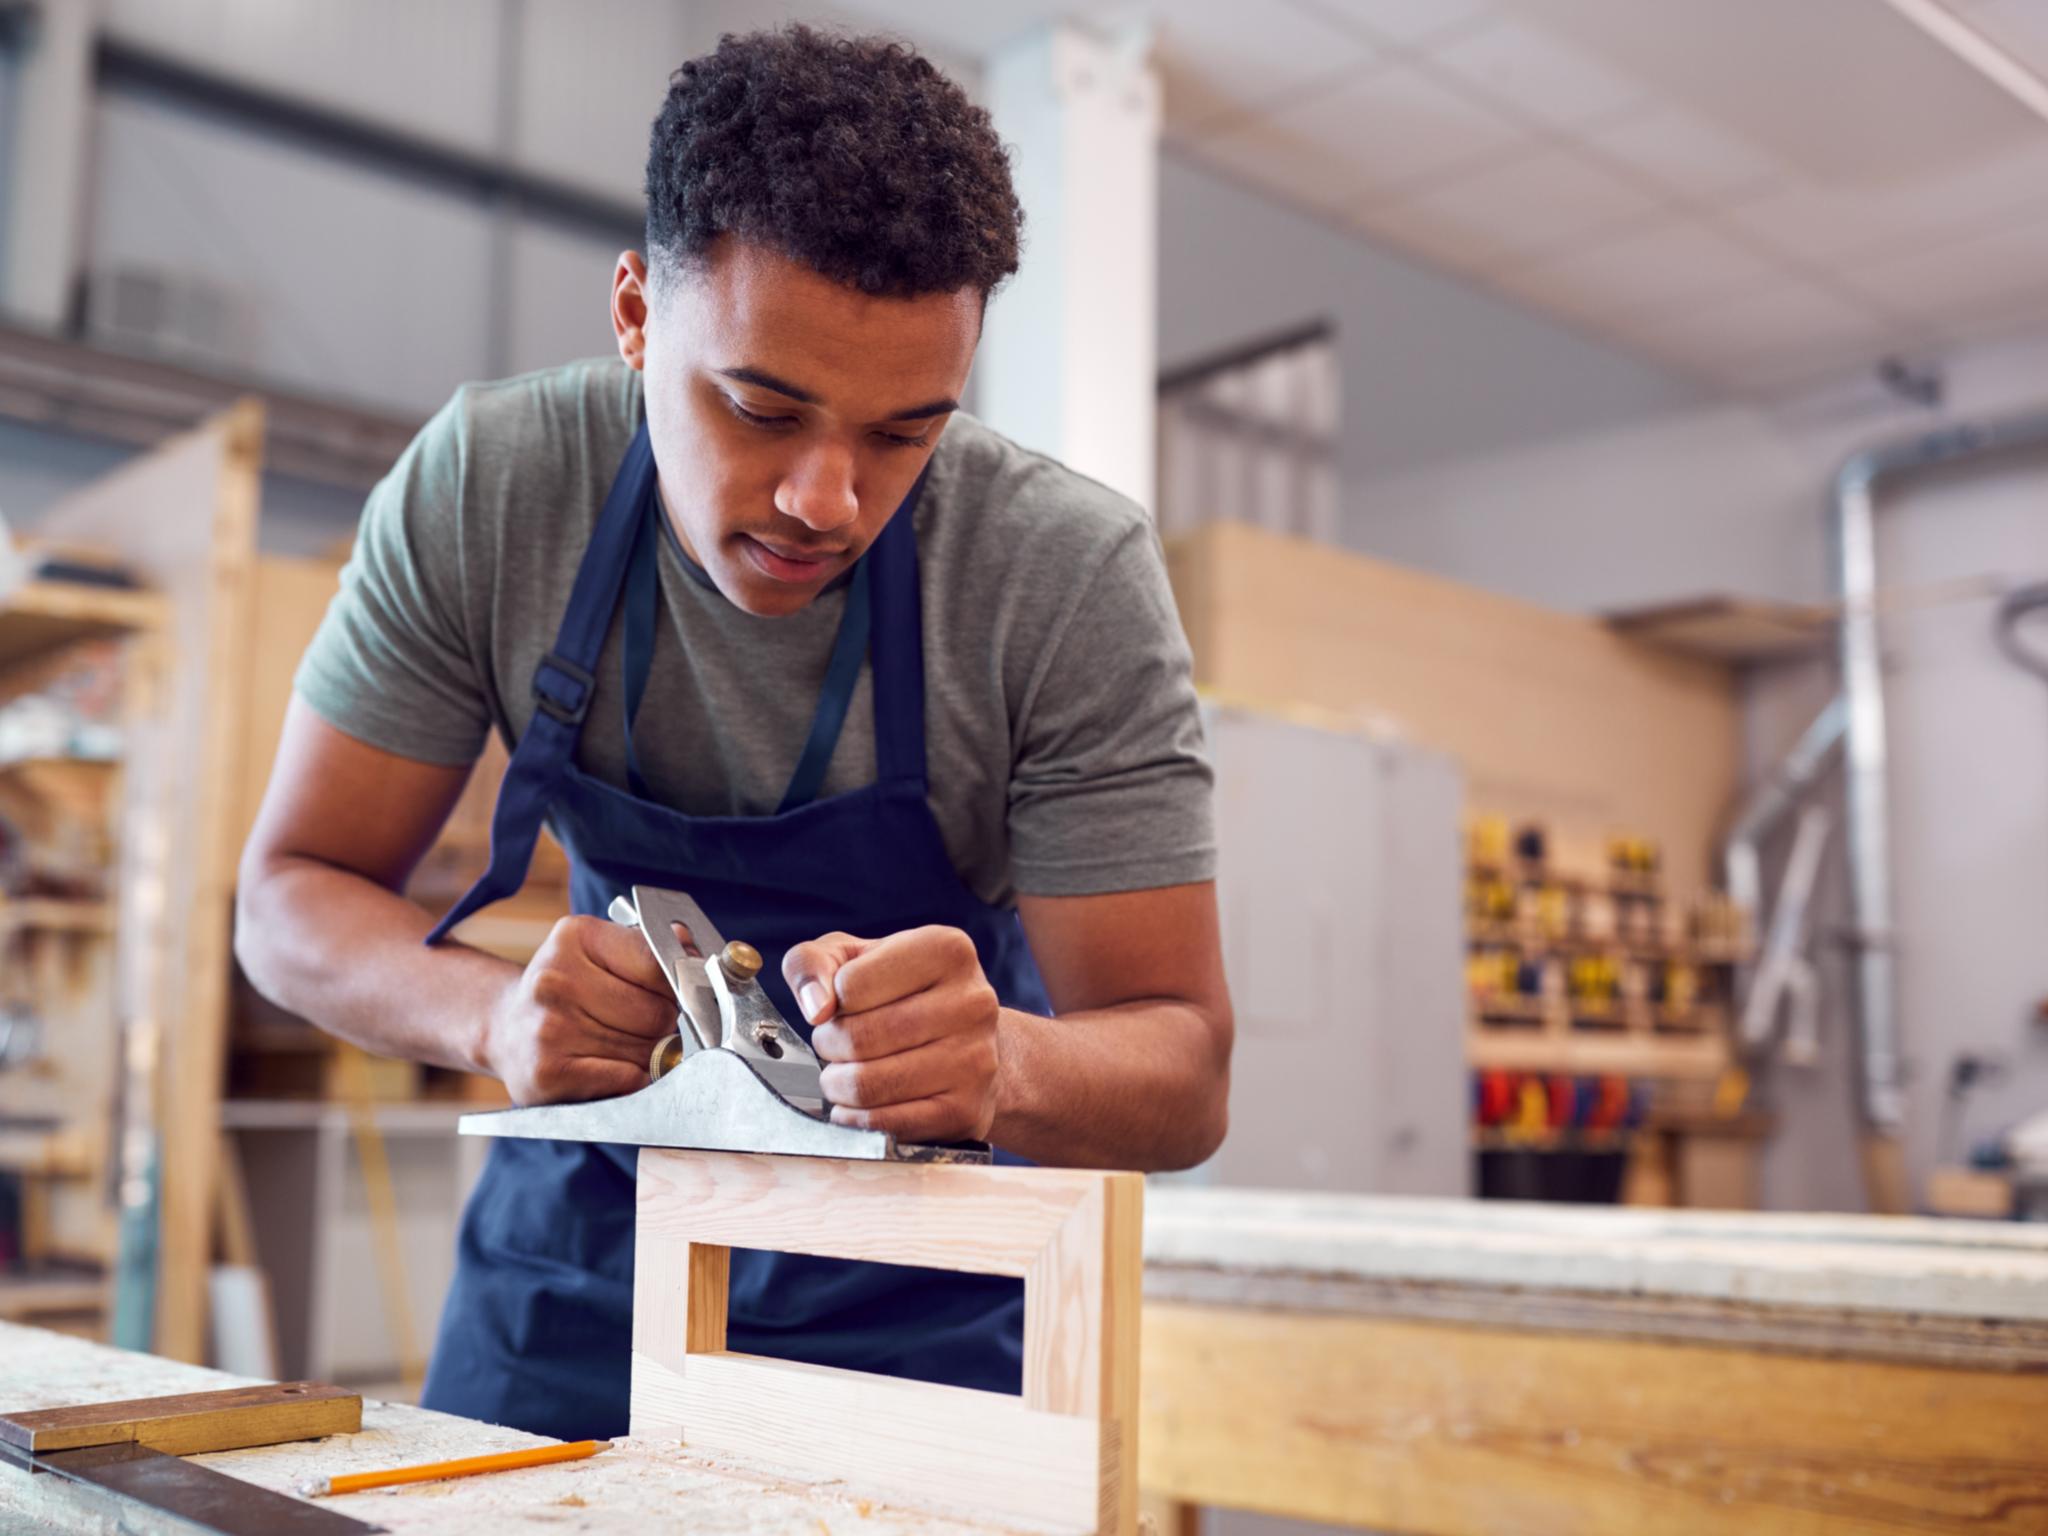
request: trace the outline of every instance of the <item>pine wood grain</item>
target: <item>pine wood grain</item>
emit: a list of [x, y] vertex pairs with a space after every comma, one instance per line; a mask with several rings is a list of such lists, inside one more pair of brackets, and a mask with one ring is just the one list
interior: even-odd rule
[[1103, 1175], [1062, 1170], [866, 1162], [645, 1149], [639, 1159], [638, 1232], [686, 1236], [689, 1241], [844, 1259], [892, 1262], [953, 1271], [1022, 1277]]
[[1460, 759], [1474, 804], [1550, 821], [1558, 831], [1596, 838], [1621, 827], [1661, 841], [1669, 887], [1685, 891], [1708, 885], [1715, 831], [1737, 788], [1741, 724], [1730, 668], [1663, 652], [1615, 633], [1598, 619], [1546, 609], [1411, 569], [1237, 523], [1219, 522], [1169, 542], [1166, 556], [1180, 614], [1191, 641], [1198, 684], [1217, 697], [1258, 707], [1303, 706], [1358, 719], [1391, 717], [1416, 738]]
[[[917, 1505], [1071, 1530], [1128, 1533], [1136, 1528], [1134, 1455], [1143, 1183], [1137, 1175], [1038, 1169], [855, 1162], [645, 1149], [639, 1159], [631, 1418], [635, 1435], [679, 1437], [694, 1449], [781, 1457], [808, 1475], [833, 1475]], [[724, 1351], [728, 1249], [734, 1246], [1024, 1278], [1025, 1286], [1023, 1393], [1012, 1397], [737, 1355]]]
[[1365, 1527], [1455, 1536], [1630, 1536], [1672, 1530], [1707, 1536], [1896, 1536], [1905, 1532], [2048, 1532], [2048, 1374], [1985, 1372], [1351, 1317], [1152, 1303], [1145, 1313], [1141, 1478], [1155, 1496]]
[[315, 1381], [240, 1387], [167, 1396], [19, 1411], [0, 1415], [0, 1442], [35, 1454], [83, 1447], [134, 1442], [175, 1456], [220, 1451], [355, 1432], [361, 1426], [362, 1400], [358, 1394]]
[[922, 1510], [1078, 1532], [1100, 1529], [1101, 1421], [1033, 1410], [1018, 1397], [744, 1355], [718, 1353], [691, 1356], [684, 1371], [636, 1360], [635, 1389], [652, 1397], [655, 1418], [673, 1416], [687, 1426], [690, 1450], [785, 1461], [808, 1477], [842, 1479], [851, 1490]]

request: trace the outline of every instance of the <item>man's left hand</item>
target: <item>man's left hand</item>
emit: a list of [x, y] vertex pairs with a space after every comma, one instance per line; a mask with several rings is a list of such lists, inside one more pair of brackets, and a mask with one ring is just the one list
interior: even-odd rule
[[782, 971], [813, 1030], [811, 1045], [823, 1064], [822, 1083], [835, 1123], [888, 1132], [913, 1143], [988, 1139], [996, 1112], [1000, 1002], [982, 970], [972, 939], [958, 928], [930, 926], [871, 941], [836, 932], [790, 949]]

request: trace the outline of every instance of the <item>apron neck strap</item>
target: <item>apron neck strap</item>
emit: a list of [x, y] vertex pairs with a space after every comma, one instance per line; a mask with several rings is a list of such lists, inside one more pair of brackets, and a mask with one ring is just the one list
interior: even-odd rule
[[524, 883], [541, 826], [566, 766], [570, 763], [595, 689], [594, 671], [633, 556], [644, 503], [654, 497], [655, 466], [645, 421], [636, 431], [609, 490], [578, 571], [553, 649], [536, 667], [532, 683], [536, 709], [511, 756], [492, 815], [490, 860], [483, 875], [430, 932], [425, 942], [435, 945], [470, 914], [518, 890]]
[[925, 695], [921, 613], [915, 518], [930, 470], [929, 462], [865, 559], [873, 565], [874, 628], [871, 643], [877, 767], [879, 781], [910, 780], [923, 789], [927, 783], [924, 724]]

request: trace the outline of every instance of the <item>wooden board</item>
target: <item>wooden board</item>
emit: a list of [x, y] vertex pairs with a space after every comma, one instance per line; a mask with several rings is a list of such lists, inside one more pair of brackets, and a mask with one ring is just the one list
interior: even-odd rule
[[1712, 596], [1610, 614], [1605, 621], [1617, 634], [1682, 655], [1733, 665], [1817, 655], [1831, 642], [1836, 615], [1831, 607], [1722, 596]]
[[83, 640], [161, 627], [168, 610], [154, 593], [103, 588], [84, 584], [34, 580], [0, 601], [0, 669], [10, 669], [37, 656]]
[[1148, 1303], [1145, 1319], [1140, 1473], [1149, 1491], [1179, 1500], [1428, 1536], [1631, 1536], [1671, 1530], [1713, 1536], [1895, 1536], [1907, 1532], [2042, 1532], [2048, 1523], [2048, 1373], [1995, 1373], [1354, 1317]]
[[1545, 820], [1577, 840], [1625, 830], [1660, 841], [1669, 888], [1684, 891], [1707, 887], [1715, 831], [1737, 788], [1741, 728], [1733, 676], [1727, 667], [1675, 656], [1618, 636], [1598, 619], [1553, 611], [1322, 545], [1233, 523], [1217, 523], [1171, 543], [1167, 552], [1177, 603], [1194, 652], [1197, 682], [1220, 700], [1260, 708], [1295, 706], [1340, 717], [1354, 726], [1379, 721], [1455, 756], [1466, 771], [1471, 806]]
[[361, 1427], [362, 1401], [358, 1394], [318, 1382], [293, 1382], [52, 1408], [0, 1411], [0, 1442], [35, 1454], [81, 1447], [132, 1442], [173, 1455], [189, 1455], [356, 1432]]
[[1574, 1292], [1591, 1296], [1672, 1297], [1865, 1314], [1871, 1335], [1911, 1331], [1925, 1317], [1989, 1321], [1995, 1328], [2048, 1324], [2048, 1230], [2023, 1224], [1857, 1216], [1649, 1210], [1155, 1186], [1148, 1193], [1145, 1241], [1148, 1291], [1175, 1270], [1211, 1270], [1235, 1274], [1365, 1278], [1490, 1286], [1505, 1293]]
[[[1130, 1536], [1137, 1516], [1130, 1441], [1135, 1429], [1142, 1180], [1138, 1176], [1052, 1169], [861, 1162], [642, 1149], [639, 1164], [631, 1418], [635, 1435], [674, 1436], [697, 1450], [778, 1455], [810, 1474], [828, 1473], [921, 1507], [983, 1519]], [[725, 1350], [727, 1254], [731, 1246], [1023, 1278], [1024, 1284], [1023, 1394], [1017, 1397], [746, 1356]], [[778, 1427], [802, 1422], [806, 1431], [785, 1448]]]
[[257, 561], [254, 571], [248, 697], [237, 764], [237, 790], [232, 842], [237, 854], [247, 839], [271, 771], [298, 664], [339, 586], [339, 564], [326, 560], [265, 555]]
[[1732, 1058], [1725, 1038], [1717, 1032], [1692, 1035], [1572, 1028], [1552, 1030], [1472, 1024], [1467, 1031], [1466, 1060], [1474, 1070], [1610, 1075], [1713, 1080], [1726, 1070]]

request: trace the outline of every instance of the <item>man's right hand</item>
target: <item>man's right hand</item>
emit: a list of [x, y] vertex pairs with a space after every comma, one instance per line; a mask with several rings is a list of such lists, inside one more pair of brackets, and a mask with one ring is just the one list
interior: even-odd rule
[[488, 1017], [482, 1054], [492, 1073], [502, 1080], [516, 1105], [610, 1098], [646, 1086], [654, 1043], [677, 1029], [678, 1001], [640, 931], [593, 916], [570, 916], [559, 920], [516, 982], [504, 991]]

